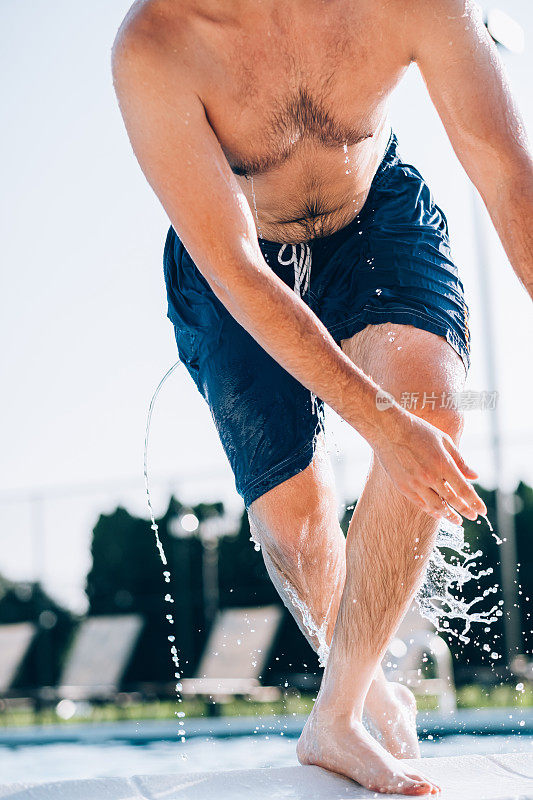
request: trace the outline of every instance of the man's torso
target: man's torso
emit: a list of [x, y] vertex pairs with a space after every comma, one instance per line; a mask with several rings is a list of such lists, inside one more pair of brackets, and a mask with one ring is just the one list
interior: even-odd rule
[[[166, 58], [178, 62], [203, 103], [208, 120], [257, 218], [259, 236], [276, 241], [298, 242], [330, 233], [346, 225], [362, 207], [374, 174], [386, 148], [390, 130], [387, 120], [387, 99], [410, 63], [403, 13], [399, 18], [399, 3], [376, 0], [334, 0], [278, 3], [273, 0], [242, 2], [189, 2], [185, 0], [145, 0], [139, 13], [164, 18]], [[177, 81], [183, 71], [176, 69]]]

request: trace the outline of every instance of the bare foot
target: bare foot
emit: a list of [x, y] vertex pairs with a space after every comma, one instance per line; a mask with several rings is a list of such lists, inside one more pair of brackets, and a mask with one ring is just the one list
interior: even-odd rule
[[389, 753], [366, 731], [361, 722], [343, 718], [332, 719], [325, 711], [318, 711], [316, 704], [302, 732], [297, 747], [297, 755], [301, 764], [312, 764], [346, 776], [372, 791], [384, 793], [397, 793], [407, 795], [425, 795], [438, 793], [439, 787], [408, 768], [404, 769], [401, 762], [396, 759]]
[[368, 717], [372, 727], [376, 729], [382, 744], [395, 758], [420, 758], [420, 751], [416, 728], [416, 701], [412, 692], [408, 687], [395, 682], [390, 682], [384, 679], [375, 679], [370, 688], [365, 702], [364, 713]]

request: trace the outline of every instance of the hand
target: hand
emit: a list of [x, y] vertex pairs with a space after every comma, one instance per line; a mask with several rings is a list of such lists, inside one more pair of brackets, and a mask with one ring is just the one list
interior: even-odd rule
[[375, 454], [397, 489], [420, 508], [437, 519], [444, 517], [455, 524], [462, 524], [461, 516], [475, 521], [478, 514], [486, 515], [487, 511], [485, 505], [468, 481], [478, 477], [477, 473], [466, 464], [450, 436], [424, 420], [397, 407], [384, 412], [388, 415], [386, 429], [377, 444], [372, 443]]

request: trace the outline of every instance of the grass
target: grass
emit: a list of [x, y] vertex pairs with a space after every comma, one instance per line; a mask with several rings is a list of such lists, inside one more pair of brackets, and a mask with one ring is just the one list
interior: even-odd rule
[[[173, 720], [177, 712], [184, 712], [187, 718], [208, 716], [208, 705], [199, 700], [187, 699], [180, 703], [168, 700], [142, 703], [110, 703], [99, 705], [80, 704], [75, 716], [68, 720], [61, 719], [52, 707], [35, 712], [28, 708], [8, 709], [0, 713], [0, 727], [34, 725], [91, 723], [150, 720]], [[460, 687], [457, 693], [457, 704], [460, 709], [515, 707], [533, 707], [533, 685], [527, 683], [523, 690], [517, 690], [515, 685], [507, 684], [494, 687], [486, 687], [476, 684]], [[261, 703], [239, 699], [235, 699], [218, 707], [220, 715], [229, 717], [250, 716], [293, 715], [309, 713], [313, 705], [314, 695], [301, 695], [292, 692], [288, 692], [276, 702]], [[418, 697], [418, 710], [433, 710], [437, 708], [436, 698], [431, 696]]]
[[519, 708], [528, 707], [533, 707], [533, 684], [523, 684], [524, 688], [518, 691], [515, 684], [504, 684], [493, 687], [484, 687], [477, 684], [465, 686], [460, 688], [457, 693], [457, 703], [459, 708], [480, 708], [489, 707], [493, 708], [510, 707], [515, 707]]
[[[67, 720], [60, 718], [54, 708], [43, 709], [35, 712], [28, 708], [8, 709], [0, 713], [0, 727], [34, 725], [91, 723], [102, 722], [153, 720], [173, 720], [177, 712], [184, 712], [187, 718], [209, 716], [209, 706], [201, 700], [187, 699], [180, 703], [171, 700], [153, 701], [142, 703], [108, 703], [100, 705], [79, 704], [76, 715]], [[277, 701], [265, 703], [236, 699], [218, 706], [219, 715], [229, 717], [252, 716], [291, 715], [309, 713], [313, 705], [313, 695], [300, 696], [292, 693], [288, 693]]]

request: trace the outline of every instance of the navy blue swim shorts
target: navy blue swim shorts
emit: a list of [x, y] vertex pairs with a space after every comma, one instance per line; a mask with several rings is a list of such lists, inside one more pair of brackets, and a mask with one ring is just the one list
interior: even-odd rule
[[[388, 148], [373, 180], [367, 200], [355, 220], [331, 235], [296, 244], [282, 244], [259, 239], [260, 247], [267, 263], [286, 284], [295, 290], [323, 322], [338, 344], [371, 324], [389, 323], [406, 324], [443, 336], [462, 358], [466, 369], [469, 365], [468, 312], [456, 266], [451, 259], [447, 222], [419, 171], [399, 158], [396, 137], [392, 134]], [[323, 404], [270, 357], [230, 314], [211, 289], [171, 227], [165, 244], [164, 269], [168, 302], [168, 316], [173, 325], [180, 358], [208, 404], [234, 474], [236, 486], [247, 507], [261, 495], [303, 470], [313, 459], [317, 433], [323, 422]]]

